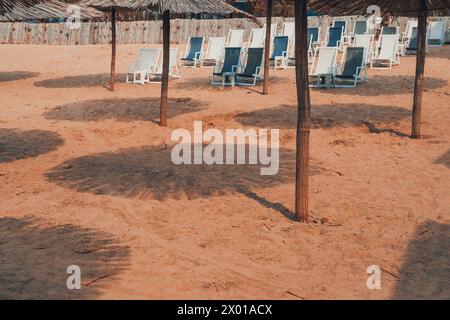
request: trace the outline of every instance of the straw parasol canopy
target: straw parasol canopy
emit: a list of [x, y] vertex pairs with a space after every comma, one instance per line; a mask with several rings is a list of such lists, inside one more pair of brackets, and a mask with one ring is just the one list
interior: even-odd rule
[[[68, 10], [71, 4], [56, 0], [46, 0], [45, 2], [41, 0], [34, 0], [29, 2], [25, 1], [20, 1], [13, 6], [8, 6], [9, 9], [4, 11], [2, 15], [0, 15], [0, 21], [9, 22], [31, 20], [31, 19], [38, 20], [45, 20], [53, 18], [69, 18], [72, 13]], [[105, 16], [103, 13], [93, 8], [84, 6], [79, 6], [80, 10], [80, 19], [85, 20], [101, 19]]]
[[[310, 0], [309, 4], [311, 8], [321, 13], [332, 16], [353, 15], [367, 15], [367, 8], [371, 5], [378, 5], [383, 12], [389, 12], [395, 16], [400, 16], [417, 17], [419, 11], [426, 11], [429, 16], [450, 16], [450, 1], [446, 0], [388, 0], [390, 1], [382, 0]], [[427, 8], [422, 8], [424, 3]]]
[[388, 12], [393, 15], [414, 17], [418, 17], [418, 43], [416, 67], [416, 73], [412, 117], [412, 138], [421, 138], [420, 126], [422, 107], [422, 103], [426, 47], [427, 19], [428, 16], [446, 16], [450, 15], [450, 1], [446, 0], [391, 0], [389, 1], [381, 0], [312, 0], [310, 2], [311, 7], [321, 13], [331, 15], [366, 14], [367, 8], [371, 5], [376, 5], [380, 8], [382, 12]]

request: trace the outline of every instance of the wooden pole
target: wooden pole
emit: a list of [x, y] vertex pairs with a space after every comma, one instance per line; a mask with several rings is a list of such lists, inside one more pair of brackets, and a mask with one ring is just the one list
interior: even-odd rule
[[169, 68], [170, 58], [170, 12], [166, 10], [163, 14], [163, 66], [162, 75], [161, 92], [160, 115], [160, 126], [166, 127], [167, 125], [168, 96]]
[[266, 0], [266, 28], [265, 41], [264, 72], [263, 93], [264, 95], [268, 94], [269, 76], [270, 59], [271, 39], [271, 34], [272, 14], [273, 0]]
[[115, 81], [115, 74], [116, 54], [116, 8], [112, 6], [111, 13], [111, 27], [112, 31], [111, 36], [112, 54], [111, 59], [111, 65], [110, 84], [110, 91], [114, 91]]
[[414, 91], [414, 95], [412, 117], [412, 138], [420, 139], [421, 135], [420, 129], [421, 121], [422, 104], [423, 92], [424, 76], [425, 58], [426, 52], [427, 14], [427, 5], [426, 0], [420, 0], [420, 5], [418, 13], [418, 42], [416, 62], [416, 71]]
[[300, 222], [307, 222], [309, 213], [308, 208], [308, 181], [309, 159], [309, 142], [311, 122], [311, 111], [308, 72], [307, 39], [307, 6], [308, 0], [295, 0], [295, 50], [296, 72], [297, 99], [298, 105], [297, 139], [296, 144], [296, 174], [295, 207], [296, 216]]

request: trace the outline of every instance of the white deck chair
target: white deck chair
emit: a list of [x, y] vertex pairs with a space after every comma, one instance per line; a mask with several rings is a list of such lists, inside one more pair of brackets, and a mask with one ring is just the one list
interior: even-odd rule
[[[271, 26], [271, 43], [272, 43], [275, 36], [277, 36], [277, 30], [278, 26], [277, 23], [272, 23]], [[264, 38], [265, 36], [266, 24], [265, 23], [263, 28], [264, 30]]]
[[282, 36], [288, 36], [289, 39], [289, 43], [292, 44], [294, 40], [295, 36], [295, 22], [284, 22], [283, 27]]
[[[144, 84], [149, 82], [150, 78], [149, 77], [150, 73], [155, 72], [156, 65], [160, 58], [161, 54], [161, 48], [144, 48], [139, 50], [139, 53], [136, 61], [134, 65], [129, 65], [127, 74], [126, 79], [126, 83], [140, 84]], [[132, 81], [130, 79], [130, 74], [134, 75]]]
[[251, 31], [249, 39], [248, 47], [251, 48], [257, 48], [264, 47], [265, 39], [265, 28], [253, 28]]
[[373, 35], [369, 35], [365, 34], [367, 35], [355, 35], [353, 47], [364, 47], [365, 49], [365, 60], [366, 65], [369, 64], [372, 56], [374, 36]]
[[412, 34], [412, 32], [413, 28], [418, 27], [418, 21], [416, 20], [408, 20], [408, 21], [405, 28], [404, 32], [402, 34], [402, 40], [409, 39], [411, 38]]
[[226, 39], [225, 37], [210, 37], [208, 43], [207, 49], [201, 57], [201, 67], [203, 67], [205, 63], [213, 65], [219, 64], [219, 63], [223, 58]]
[[445, 36], [444, 21], [434, 21], [430, 23], [429, 27], [428, 40], [428, 44], [431, 46], [436, 46], [441, 47], [444, 45], [445, 41]]
[[238, 29], [230, 29], [226, 40], [226, 47], [242, 47], [243, 45], [244, 30]]
[[[325, 76], [330, 76], [330, 74], [333, 78], [336, 73], [337, 67], [337, 60], [338, 48], [330, 47], [323, 47], [318, 50], [318, 54], [316, 56], [315, 63], [311, 64], [311, 69], [309, 74], [311, 79], [316, 81], [316, 83], [309, 86], [314, 87], [323, 87], [328, 85], [322, 83]], [[329, 80], [332, 82], [332, 79]]]
[[[399, 64], [399, 58], [400, 60], [398, 49], [398, 41], [399, 37], [397, 33], [396, 35], [382, 35], [380, 39], [380, 47], [379, 52], [373, 52], [371, 59], [371, 68], [378, 69], [383, 69], [387, 67], [391, 69], [393, 64]], [[373, 67], [376, 62], [382, 65], [379, 67]]]
[[[177, 46], [176, 48], [172, 48], [170, 49], [169, 68], [169, 77], [178, 78], [180, 78], [180, 76], [177, 64], [178, 50]], [[158, 83], [161, 81], [152, 81], [156, 78], [161, 78], [162, 74], [163, 66], [163, 58], [161, 53], [160, 57], [161, 56], [158, 62], [154, 71], [149, 73], [150, 79], [150, 83]]]

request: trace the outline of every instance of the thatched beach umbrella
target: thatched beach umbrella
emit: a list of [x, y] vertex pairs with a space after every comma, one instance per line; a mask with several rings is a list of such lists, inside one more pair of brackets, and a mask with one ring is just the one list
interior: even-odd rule
[[421, 134], [420, 129], [422, 106], [426, 46], [427, 16], [450, 16], [450, 0], [389, 0], [391, 1], [382, 0], [310, 0], [310, 6], [319, 12], [329, 15], [364, 15], [368, 6], [373, 5], [378, 5], [383, 12], [389, 12], [395, 16], [406, 16], [418, 18], [418, 43], [416, 63], [416, 70], [412, 117], [412, 132], [411, 136], [414, 138], [420, 138]]
[[[5, 22], [13, 22], [31, 20], [45, 20], [55, 18], [69, 18], [72, 14], [68, 9], [71, 4], [56, 0], [35, 0], [29, 1], [23, 0], [25, 1], [16, 1], [14, 5], [5, 6], [0, 11], [0, 21]], [[85, 20], [99, 19], [103, 18], [103, 14], [94, 8], [83, 6], [79, 6], [80, 10], [80, 19]], [[9, 2], [10, 1], [2, 2], [0, 0], [0, 4]]]
[[[116, 34], [115, 27], [115, 12], [117, 8], [132, 10], [144, 10], [153, 12], [162, 16], [163, 20], [163, 66], [161, 90], [160, 123], [161, 126], [167, 126], [168, 92], [169, 69], [170, 47], [170, 15], [208, 14], [219, 15], [229, 15], [233, 13], [243, 14], [249, 17], [250, 16], [221, 0], [86, 0], [84, 3], [100, 9], [111, 9], [112, 31], [112, 56], [111, 73], [113, 76], [115, 67], [114, 63], [115, 59], [116, 43], [115, 38]], [[114, 87], [114, 82], [112, 79], [111, 87], [112, 91]]]

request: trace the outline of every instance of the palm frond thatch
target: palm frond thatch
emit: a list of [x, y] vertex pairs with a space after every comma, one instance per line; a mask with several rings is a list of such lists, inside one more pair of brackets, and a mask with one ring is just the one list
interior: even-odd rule
[[[70, 4], [57, 0], [36, 1], [32, 2], [20, 1], [13, 6], [8, 7], [0, 17], [0, 21], [12, 22], [16, 21], [35, 20], [45, 20], [53, 18], [67, 18], [71, 16], [72, 12], [68, 10]], [[91, 7], [85, 6], [79, 6], [80, 10], [80, 18], [83, 20], [91, 20], [100, 19], [104, 17], [103, 13]]]
[[[309, 7], [319, 13], [332, 16], [355, 15], [366, 15], [372, 13], [367, 11], [368, 7], [372, 5], [377, 5], [384, 12], [388, 12], [395, 16], [405, 16], [414, 17], [418, 15], [421, 0], [310, 0]], [[427, 5], [428, 16], [446, 16], [450, 15], [450, 1], [446, 0], [424, 0]]]
[[221, 14], [226, 15], [234, 13], [242, 14], [247, 16], [251, 16], [246, 13], [221, 0], [85, 0], [80, 3], [102, 9], [109, 9], [113, 7], [125, 9], [138, 10], [149, 10], [157, 13], [161, 13], [168, 11], [172, 14], [199, 14], [203, 13], [210, 14]]

